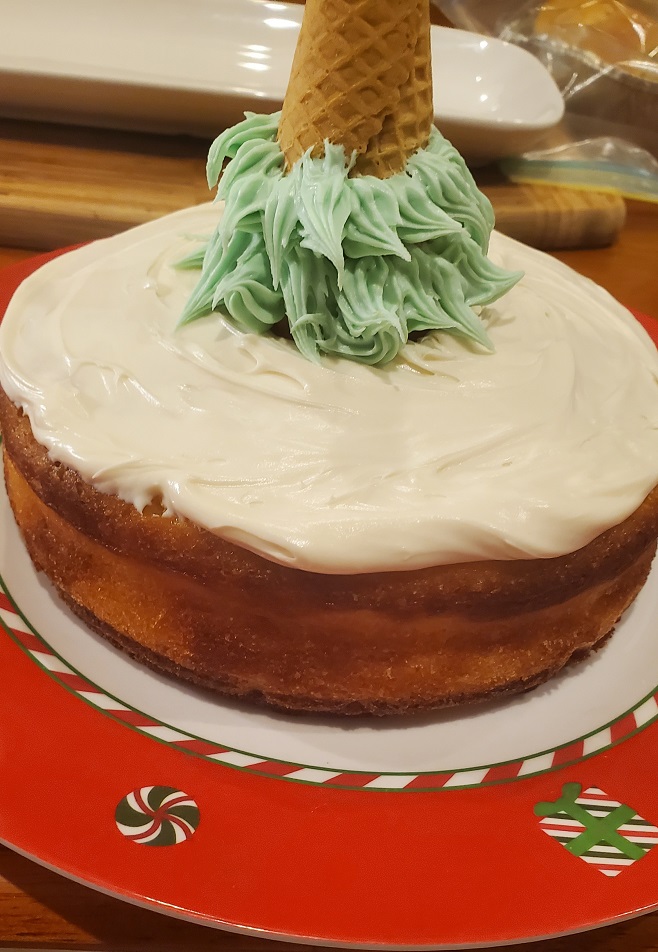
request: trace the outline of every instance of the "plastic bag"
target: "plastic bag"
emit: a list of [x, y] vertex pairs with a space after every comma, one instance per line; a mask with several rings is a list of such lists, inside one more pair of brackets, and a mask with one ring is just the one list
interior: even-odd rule
[[511, 181], [560, 185], [600, 191], [612, 191], [629, 198], [658, 202], [658, 160], [650, 153], [624, 140], [611, 137], [600, 137], [562, 145], [549, 149], [525, 153], [522, 157], [503, 160], [500, 164], [503, 171]]
[[519, 4], [517, 0], [434, 0], [441, 9], [457, 26], [493, 35], [526, 48], [542, 61], [557, 83], [564, 99], [569, 142], [547, 140], [545, 148], [504, 163], [504, 170], [514, 178], [612, 190], [628, 196], [658, 201], [658, 0], [535, 0]]

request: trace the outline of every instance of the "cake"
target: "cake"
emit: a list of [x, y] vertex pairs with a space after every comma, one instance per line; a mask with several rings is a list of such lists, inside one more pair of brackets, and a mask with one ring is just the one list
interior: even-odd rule
[[528, 690], [603, 643], [646, 580], [658, 539], [658, 355], [644, 330], [613, 298], [557, 261], [493, 232], [490, 208], [459, 157], [428, 122], [429, 16], [426, 0], [309, 0], [283, 113], [272, 117], [251, 116], [216, 140], [208, 162], [212, 181], [228, 157], [217, 203], [189, 209], [58, 257], [33, 274], [15, 293], [0, 329], [0, 421], [7, 493], [32, 561], [87, 626], [148, 666], [220, 693], [290, 711], [385, 714], [428, 710]]

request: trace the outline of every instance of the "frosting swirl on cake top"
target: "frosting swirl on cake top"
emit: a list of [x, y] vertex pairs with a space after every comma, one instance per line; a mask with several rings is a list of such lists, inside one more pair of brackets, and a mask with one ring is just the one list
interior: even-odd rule
[[463, 560], [540, 558], [566, 554], [630, 515], [658, 481], [658, 357], [651, 341], [631, 315], [602, 290], [550, 257], [493, 233], [490, 253], [497, 266], [523, 268], [526, 276], [500, 301], [483, 309], [480, 316], [495, 351], [462, 337], [430, 332], [379, 369], [331, 356], [316, 364], [305, 359], [290, 340], [238, 331], [229, 320], [213, 315], [179, 328], [180, 315], [196, 277], [175, 264], [213, 230], [219, 209], [211, 205], [184, 211], [59, 257], [35, 273], [16, 293], [0, 329], [0, 381], [9, 397], [27, 413], [37, 440], [99, 490], [115, 494], [140, 508], [157, 496], [171, 513], [182, 515], [270, 559], [309, 571], [344, 573], [408, 569]]

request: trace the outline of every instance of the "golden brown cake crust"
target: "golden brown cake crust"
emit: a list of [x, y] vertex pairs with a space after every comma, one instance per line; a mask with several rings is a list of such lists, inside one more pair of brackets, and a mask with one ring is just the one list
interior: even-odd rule
[[658, 538], [658, 489], [629, 518], [576, 552], [560, 558], [505, 562], [474, 562], [410, 571], [341, 576], [306, 572], [279, 565], [229, 543], [186, 520], [162, 516], [156, 505], [142, 514], [116, 497], [98, 492], [64, 464], [54, 463], [34, 438], [27, 418], [0, 392], [0, 420], [4, 441], [5, 472], [10, 501], [34, 563], [49, 577], [65, 600], [91, 627], [147, 664], [226, 694], [263, 700], [285, 709], [347, 713], [385, 713], [434, 708], [526, 689], [546, 680], [573, 658], [582, 656], [604, 639], [646, 580]]

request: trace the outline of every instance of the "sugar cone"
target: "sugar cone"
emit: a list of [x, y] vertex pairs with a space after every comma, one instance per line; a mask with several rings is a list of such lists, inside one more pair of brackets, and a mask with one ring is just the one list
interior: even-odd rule
[[385, 178], [403, 169], [409, 156], [427, 144], [433, 118], [431, 69], [429, 0], [307, 0], [305, 12], [279, 126], [279, 143], [289, 167], [310, 148], [315, 156], [323, 155], [325, 139], [344, 146], [347, 155], [358, 153], [353, 172]]

